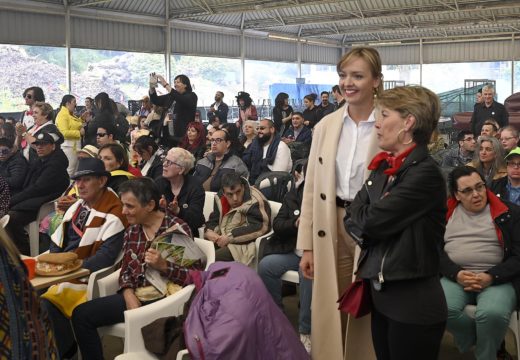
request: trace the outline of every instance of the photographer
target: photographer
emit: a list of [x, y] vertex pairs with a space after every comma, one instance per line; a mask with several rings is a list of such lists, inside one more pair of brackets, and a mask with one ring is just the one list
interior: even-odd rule
[[[193, 92], [189, 78], [184, 75], [177, 75], [174, 80], [174, 85], [172, 88], [166, 81], [163, 76], [152, 73], [150, 77], [150, 87], [149, 91], [151, 103], [168, 109], [173, 105], [172, 115], [169, 121], [173, 121], [173, 134], [169, 134], [167, 126], [163, 125], [161, 138], [170, 138], [171, 145], [176, 146], [185, 135], [187, 128], [187, 124], [195, 120], [195, 115], [197, 104], [197, 95]], [[157, 95], [156, 88], [159, 82], [169, 93], [161, 96]]]

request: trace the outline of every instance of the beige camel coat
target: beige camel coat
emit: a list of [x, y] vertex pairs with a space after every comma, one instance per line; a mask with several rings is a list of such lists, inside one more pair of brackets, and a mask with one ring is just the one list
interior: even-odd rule
[[[351, 282], [352, 267], [347, 271], [337, 271], [338, 245], [338, 236], [350, 243], [348, 250], [340, 243], [341, 252], [354, 252], [354, 243], [344, 230], [342, 221], [344, 210], [336, 206], [336, 178], [335, 163], [345, 108], [343, 107], [322, 119], [314, 129], [313, 139], [306, 176], [298, 236], [297, 249], [313, 250], [314, 258], [314, 276], [312, 306], [312, 326], [311, 337], [312, 359], [317, 360], [343, 360], [343, 345], [344, 333], [342, 329], [341, 318], [336, 302], [343, 291]], [[348, 327], [346, 359], [366, 360], [375, 359], [370, 334], [369, 316], [360, 320], [351, 320]], [[375, 131], [370, 143], [365, 144], [370, 148], [367, 154], [367, 165], [379, 150]], [[358, 330], [355, 323], [360, 323], [364, 330]], [[351, 271], [349, 275], [342, 273]], [[354, 262], [352, 254], [351, 264]]]

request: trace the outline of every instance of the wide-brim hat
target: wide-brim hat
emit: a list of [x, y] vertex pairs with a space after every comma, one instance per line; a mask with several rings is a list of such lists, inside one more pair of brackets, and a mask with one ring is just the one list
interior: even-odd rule
[[110, 172], [106, 171], [104, 166], [104, 162], [97, 158], [82, 158], [84, 159], [79, 159], [77, 171], [71, 176], [71, 179], [75, 180], [81, 177], [86, 176], [105, 176], [109, 178], [111, 176]]
[[52, 144], [56, 144], [59, 140], [60, 139], [59, 135], [58, 135], [54, 133], [44, 133], [42, 132], [36, 136], [35, 140], [32, 144], [45, 144], [43, 143]]
[[82, 149], [78, 150], [78, 153], [81, 152], [86, 154], [93, 158], [96, 158], [98, 155], [99, 149], [92, 145], [85, 145]]

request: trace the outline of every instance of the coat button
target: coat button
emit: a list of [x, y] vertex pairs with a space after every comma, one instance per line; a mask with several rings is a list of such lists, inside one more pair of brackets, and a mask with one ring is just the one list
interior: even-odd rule
[[371, 186], [373, 184], [371, 180], [370, 179], [367, 183], [368, 186]]
[[322, 157], [318, 157], [320, 158], [318, 159], [320, 164], [323, 164], [323, 160]]
[[325, 235], [325, 231], [321, 230], [319, 231], [318, 232], [318, 236], [320, 237], [324, 237]]
[[320, 196], [322, 200], [326, 200], [326, 195], [323, 193], [321, 193]]

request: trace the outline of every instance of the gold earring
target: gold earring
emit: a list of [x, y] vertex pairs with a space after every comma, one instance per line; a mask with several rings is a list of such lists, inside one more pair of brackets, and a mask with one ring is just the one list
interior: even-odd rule
[[377, 89], [375, 88], [373, 88], [373, 96], [374, 100], [377, 99]]
[[402, 133], [403, 135], [406, 130], [403, 128], [398, 131], [397, 138], [398, 142], [404, 145], [408, 145], [412, 143], [413, 141], [413, 139], [411, 139], [407, 142], [403, 142], [400, 138], [400, 137]]

